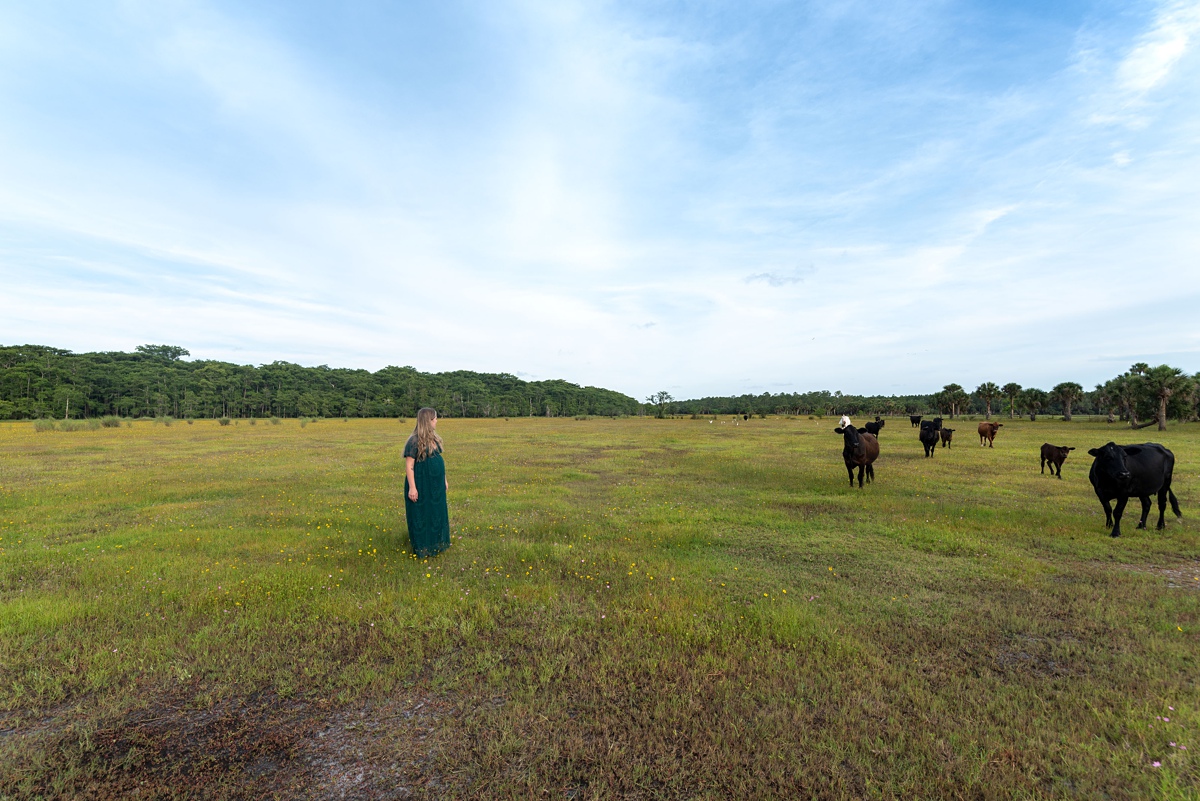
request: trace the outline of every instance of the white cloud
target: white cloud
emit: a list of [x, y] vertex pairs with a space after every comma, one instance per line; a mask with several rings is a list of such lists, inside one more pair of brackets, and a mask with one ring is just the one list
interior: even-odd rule
[[1188, 49], [1194, 36], [1200, 33], [1200, 3], [1174, 2], [1165, 5], [1156, 16], [1153, 28], [1141, 36], [1116, 69], [1119, 88], [1130, 94], [1140, 95], [1162, 84]]

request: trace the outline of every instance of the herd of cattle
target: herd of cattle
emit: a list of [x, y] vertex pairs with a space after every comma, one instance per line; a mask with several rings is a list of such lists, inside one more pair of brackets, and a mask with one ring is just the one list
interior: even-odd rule
[[[1158, 443], [1122, 446], [1110, 442], [1105, 445], [1088, 451], [1094, 458], [1089, 474], [1089, 479], [1105, 511], [1107, 527], [1111, 527], [1113, 537], [1120, 536], [1120, 522], [1129, 498], [1136, 497], [1141, 501], [1142, 511], [1138, 529], [1145, 529], [1151, 505], [1151, 497], [1156, 495], [1159, 514], [1157, 529], [1164, 529], [1165, 510], [1168, 499], [1175, 517], [1182, 517], [1178, 501], [1171, 488], [1174, 465], [1174, 453]], [[861, 428], [853, 426], [844, 415], [834, 432], [844, 437], [843, 457], [853, 488], [856, 468], [859, 487], [874, 480], [873, 464], [880, 452], [878, 437], [886, 422], [878, 417]], [[919, 438], [927, 458], [932, 458], [939, 441], [943, 447], [950, 447], [954, 429], [944, 428], [942, 417], [924, 421], [919, 414], [909, 417], [913, 427], [919, 427]], [[1049, 463], [1052, 474], [1062, 479], [1061, 468], [1073, 447], [1045, 444], [1041, 446], [1041, 473]], [[981, 447], [994, 447], [994, 439], [1003, 424], [986, 421], [978, 425]]]

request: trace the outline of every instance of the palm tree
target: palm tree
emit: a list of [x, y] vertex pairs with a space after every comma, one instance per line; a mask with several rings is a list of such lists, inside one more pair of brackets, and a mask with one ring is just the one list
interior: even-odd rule
[[1021, 392], [1021, 398], [1022, 406], [1029, 412], [1031, 421], [1035, 421], [1037, 415], [1044, 407], [1048, 400], [1048, 393], [1042, 390], [1035, 388], [1027, 388]]
[[1010, 420], [1015, 418], [1015, 408], [1017, 396], [1022, 392], [1022, 388], [1020, 384], [1009, 382], [1001, 388], [1002, 394], [1009, 400], [1010, 406]]
[[1083, 389], [1080, 384], [1073, 382], [1062, 382], [1055, 386], [1052, 391], [1052, 397], [1062, 403], [1064, 411], [1064, 419], [1071, 422], [1071, 407], [1073, 402], [1080, 399], [1083, 394]]
[[1144, 370], [1142, 374], [1142, 388], [1148, 398], [1158, 403], [1155, 418], [1160, 432], [1166, 429], [1167, 407], [1172, 397], [1177, 394], [1183, 395], [1191, 390], [1191, 382], [1181, 369], [1164, 364]]
[[976, 387], [975, 394], [984, 400], [986, 408], [985, 419], [990, 420], [992, 401], [1001, 394], [1001, 390], [999, 386], [992, 382], [985, 382]]
[[945, 385], [941, 393], [945, 406], [949, 409], [950, 418], [952, 419], [959, 414], [969, 401], [969, 397], [964, 390], [962, 386], [955, 383]]
[[1134, 365], [1133, 369], [1107, 382], [1103, 388], [1104, 392], [1122, 411], [1123, 417], [1128, 420], [1131, 428], [1135, 430], [1151, 425], [1155, 422], [1138, 423], [1138, 404], [1143, 395], [1143, 377], [1139, 369], [1142, 365]]

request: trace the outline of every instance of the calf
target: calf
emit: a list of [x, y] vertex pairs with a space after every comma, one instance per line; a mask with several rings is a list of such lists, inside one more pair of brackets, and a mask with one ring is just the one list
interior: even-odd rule
[[[1145, 529], [1150, 507], [1150, 495], [1157, 495], [1159, 514], [1157, 529], [1163, 530], [1166, 503], [1169, 498], [1174, 515], [1182, 517], [1178, 502], [1171, 488], [1175, 455], [1171, 451], [1156, 443], [1122, 446], [1110, 442], [1100, 448], [1089, 449], [1088, 453], [1095, 457], [1089, 473], [1089, 478], [1105, 511], [1106, 519], [1105, 525], [1112, 527], [1111, 537], [1120, 536], [1120, 522], [1129, 497], [1138, 497], [1143, 508], [1137, 529]], [[1110, 507], [1110, 501], [1116, 499], [1115, 510]]]
[[834, 433], [843, 435], [844, 440], [843, 457], [849, 475], [850, 487], [854, 487], [854, 468], [858, 467], [858, 486], [863, 487], [864, 473], [869, 483], [874, 481], [873, 463], [879, 454], [879, 447], [878, 442], [874, 435], [860, 431], [852, 426], [834, 428]]
[[992, 444], [998, 430], [1004, 424], [988, 422], [980, 422], [978, 429], [981, 442], [981, 446], [993, 447]]
[[922, 419], [922, 415], [910, 415], [910, 422], [912, 427], [917, 427], [920, 423]]
[[920, 427], [919, 438], [924, 448], [926, 457], [930, 458], [934, 455], [934, 451], [940, 438], [940, 425], [936, 419], [935, 421], [923, 421]]
[[1075, 449], [1074, 447], [1058, 446], [1051, 445], [1050, 443], [1044, 443], [1041, 447], [1041, 471], [1044, 475], [1046, 463], [1049, 463], [1051, 467], [1051, 475], [1056, 475], [1055, 470], [1057, 466], [1057, 476], [1061, 481], [1061, 466], [1071, 451]]
[[952, 436], [954, 432], [954, 429], [942, 428], [939, 433], [940, 433], [941, 443], [943, 447], [949, 447], [952, 440]]
[[882, 420], [877, 417], [874, 422], [869, 422], [865, 424], [865, 430], [877, 438], [886, 421]]

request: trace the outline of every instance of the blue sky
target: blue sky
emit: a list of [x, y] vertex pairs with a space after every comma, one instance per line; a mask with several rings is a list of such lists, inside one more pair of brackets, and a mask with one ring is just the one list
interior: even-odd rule
[[0, 4], [0, 344], [43, 343], [76, 350], [130, 350], [140, 343], [182, 344], [197, 358], [368, 367], [409, 364], [426, 371], [471, 369], [605, 386], [640, 397], [663, 388], [677, 397], [822, 389], [884, 394], [933, 391], [948, 383], [1095, 384], [1139, 361], [1200, 368], [1200, 3], [590, 2], [153, 2]]

